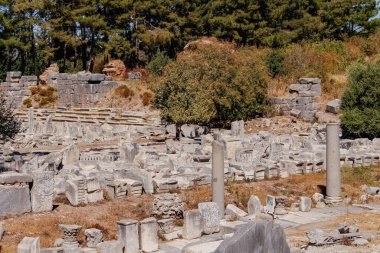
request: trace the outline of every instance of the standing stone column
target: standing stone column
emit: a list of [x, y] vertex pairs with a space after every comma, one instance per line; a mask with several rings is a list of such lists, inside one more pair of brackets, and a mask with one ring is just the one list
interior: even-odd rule
[[341, 202], [341, 181], [340, 160], [340, 156], [339, 133], [339, 124], [333, 123], [335, 124], [327, 124], [327, 136], [326, 159], [326, 199], [327, 203]]
[[28, 132], [29, 134], [33, 134], [34, 130], [34, 116], [33, 109], [31, 108], [29, 108], [28, 113]]
[[140, 221], [140, 225], [139, 229], [140, 235], [140, 247], [141, 251], [146, 252], [151, 252], [158, 251], [159, 247], [158, 240], [158, 236], [157, 232], [158, 232], [157, 222], [155, 218], [151, 217]]
[[219, 213], [220, 218], [224, 218], [224, 147], [222, 143], [218, 141], [214, 140], [212, 144], [212, 201], [216, 203], [217, 203], [220, 212]]
[[123, 242], [123, 246], [125, 247], [125, 252], [132, 253], [138, 253], [139, 251], [139, 241], [138, 222], [135, 220], [127, 219], [129, 220], [121, 220], [117, 222], [118, 228], [118, 240]]

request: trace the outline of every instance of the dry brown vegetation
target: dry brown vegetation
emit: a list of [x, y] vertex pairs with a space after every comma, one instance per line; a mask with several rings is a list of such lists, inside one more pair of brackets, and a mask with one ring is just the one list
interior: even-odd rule
[[150, 103], [154, 95], [152, 91], [150, 91], [149, 86], [144, 80], [140, 82], [120, 82], [119, 86], [112, 89], [105, 97], [101, 98], [97, 105], [106, 107], [115, 108], [121, 108], [131, 110], [152, 110]]
[[[288, 207], [292, 203], [298, 200], [300, 196], [307, 196], [311, 197], [315, 192], [324, 193], [324, 188], [326, 181], [326, 174], [323, 172], [301, 175], [293, 175], [288, 178], [276, 178], [253, 182], [230, 182], [226, 183], [225, 204], [233, 203], [242, 209], [247, 211], [247, 203], [251, 195], [257, 195], [264, 205], [266, 202], [266, 195], [283, 196], [288, 196]], [[380, 167], [373, 167], [371, 168], [357, 168], [353, 169], [347, 168], [343, 168], [342, 173], [342, 196], [348, 196], [352, 198], [353, 202], [358, 202], [360, 197], [365, 193], [361, 190], [361, 186], [365, 184], [373, 186], [380, 186], [378, 180], [380, 176]], [[206, 201], [211, 201], [211, 196], [212, 192], [210, 186], [196, 186], [191, 189], [182, 192], [182, 196], [186, 204], [189, 209], [197, 208], [198, 203]], [[374, 199], [371, 201], [380, 202], [380, 200]]]
[[123, 219], [135, 219], [139, 220], [151, 216], [151, 209], [153, 197], [145, 194], [143, 197], [124, 197], [109, 201], [102, 201], [90, 205], [78, 207], [73, 207], [67, 204], [64, 198], [56, 199], [58, 206], [53, 212], [39, 213], [31, 213], [3, 219], [4, 228], [6, 232], [0, 244], [4, 253], [11, 252], [16, 252], [17, 245], [25, 236], [40, 237], [41, 247], [50, 247], [54, 245], [54, 240], [63, 236], [62, 232], [58, 231], [58, 224], [79, 224], [82, 228], [79, 239], [82, 244], [85, 241], [84, 230], [88, 228], [97, 228], [102, 230], [106, 240], [116, 239], [117, 229], [116, 221]]
[[23, 101], [23, 105], [27, 108], [31, 107], [38, 108], [51, 108], [55, 106], [58, 97], [57, 90], [57, 89], [51, 86], [47, 85], [37, 85], [39, 86], [35, 86], [28, 88], [31, 92], [31, 96]]
[[[144, 195], [140, 197], [124, 197], [114, 200], [110, 200], [105, 196], [107, 200], [86, 206], [74, 207], [70, 206], [64, 196], [57, 197], [54, 202], [59, 206], [51, 212], [41, 213], [32, 213], [11, 217], [7, 217], [2, 220], [6, 232], [0, 244], [5, 252], [16, 252], [16, 245], [26, 236], [39, 236], [43, 247], [49, 247], [53, 245], [55, 239], [62, 237], [62, 233], [58, 229], [58, 224], [80, 224], [82, 228], [79, 238], [81, 243], [85, 241], [84, 232], [85, 228], [97, 228], [103, 231], [106, 240], [115, 239], [117, 234], [117, 221], [123, 219], [135, 219], [139, 220], [151, 216], [152, 205], [154, 196]], [[288, 197], [288, 206], [298, 200], [300, 196], [311, 196], [316, 192], [322, 193], [325, 183], [325, 172], [301, 175], [294, 175], [284, 179], [274, 178], [255, 182], [226, 182], [225, 204], [233, 203], [245, 211], [250, 195], [257, 195], [265, 205], [267, 194], [278, 196], [283, 195]], [[379, 186], [380, 172], [380, 167], [360, 168], [354, 169], [342, 168], [342, 196], [350, 196], [355, 204], [363, 193], [360, 186], [364, 184]], [[200, 202], [211, 201], [211, 186], [195, 186], [191, 189], [179, 191], [179, 193], [186, 204], [186, 209], [195, 209]], [[346, 219], [350, 222], [360, 224], [360, 229], [373, 230], [379, 230], [380, 227], [368, 221], [372, 214], [365, 214], [368, 216], [360, 216], [353, 214], [340, 218]], [[380, 199], [371, 199], [371, 202], [380, 203]], [[305, 233], [297, 230], [292, 235]], [[337, 223], [325, 222], [331, 226]]]

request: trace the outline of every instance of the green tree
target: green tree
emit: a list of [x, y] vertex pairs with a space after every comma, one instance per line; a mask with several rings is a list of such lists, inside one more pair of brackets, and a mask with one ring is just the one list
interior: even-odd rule
[[222, 124], [239, 119], [248, 119], [262, 114], [266, 112], [266, 99], [267, 83], [263, 76], [264, 70], [252, 59], [251, 50], [238, 50], [232, 44], [214, 42], [210, 44], [205, 44], [199, 43], [194, 51], [189, 50], [179, 54], [176, 61], [168, 65], [165, 69], [161, 83], [154, 89], [156, 93], [155, 100], [155, 105], [161, 108], [162, 117], [168, 120], [179, 124], [184, 123]]
[[4, 92], [0, 92], [0, 140], [5, 140], [13, 138], [20, 130], [21, 128], [21, 123], [15, 116], [11, 107], [11, 104], [6, 100]]
[[342, 123], [342, 127], [346, 135], [357, 138], [358, 137], [363, 137], [374, 138], [380, 136], [380, 60], [378, 61], [367, 65], [359, 64], [356, 65], [350, 69], [349, 74], [348, 85], [342, 97], [342, 108], [343, 112]]

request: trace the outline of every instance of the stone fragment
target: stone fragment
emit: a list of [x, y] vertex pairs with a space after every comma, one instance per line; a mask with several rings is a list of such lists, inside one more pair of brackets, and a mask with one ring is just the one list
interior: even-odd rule
[[11, 171], [9, 172], [4, 172], [0, 174], [0, 184], [7, 184], [26, 183], [31, 183], [33, 180], [32, 176], [29, 175], [24, 173], [19, 173]]
[[312, 195], [312, 199], [315, 204], [319, 203], [317, 202], [322, 202], [324, 199], [324, 195], [320, 193], [315, 193]]
[[9, 215], [19, 214], [29, 212], [31, 211], [31, 207], [30, 194], [29, 185], [13, 186], [6, 186], [0, 185], [0, 216]]
[[24, 237], [17, 247], [17, 253], [40, 253], [40, 242], [39, 237]]
[[237, 230], [231, 238], [224, 240], [214, 252], [217, 253], [230, 253], [247, 252], [254, 253], [269, 252], [273, 252], [290, 253], [290, 249], [287, 243], [285, 234], [283, 230], [280, 225], [274, 224], [271, 222], [264, 221], [258, 222], [253, 222], [251, 221]]
[[182, 237], [187, 240], [189, 240], [201, 237], [203, 228], [202, 219], [201, 215], [199, 211], [200, 210], [190, 210], [184, 212], [183, 229]]
[[268, 195], [267, 194], [266, 200], [266, 204], [265, 208], [267, 213], [274, 214], [276, 205], [276, 198], [274, 196]]
[[300, 200], [300, 211], [303, 212], [309, 212], [311, 209], [311, 202], [312, 204], [311, 198], [305, 197], [301, 197]]
[[198, 204], [198, 210], [200, 211], [203, 224], [203, 233], [205, 234], [209, 234], [216, 233], [220, 231], [220, 223], [219, 217], [220, 217], [218, 205], [214, 202], [204, 202]]
[[312, 229], [314, 230], [307, 231], [306, 234], [309, 240], [309, 243], [315, 245], [323, 245], [328, 243], [332, 241], [332, 237], [330, 236], [325, 235], [324, 231], [320, 229]]
[[117, 240], [112, 240], [114, 241], [108, 241], [102, 242], [97, 245], [97, 251], [100, 253], [123, 253], [123, 244], [122, 242]]
[[64, 241], [64, 239], [62, 238], [57, 238], [54, 242], [54, 247], [61, 247], [63, 245]]
[[335, 99], [333, 100], [328, 102], [326, 106], [326, 112], [334, 113], [336, 114], [340, 112], [340, 110], [341, 100], [339, 99]]
[[89, 229], [86, 229], [84, 232], [86, 237], [87, 247], [94, 248], [96, 248], [98, 244], [102, 242], [103, 237], [103, 233], [98, 229], [93, 228]]
[[234, 216], [240, 218], [247, 216], [248, 214], [244, 211], [232, 204], [228, 204], [225, 211], [226, 215], [229, 215]]
[[322, 208], [326, 208], [326, 204], [323, 202], [317, 202], [316, 207], [317, 208], [321, 209]]
[[195, 125], [183, 125], [181, 126], [181, 130], [182, 136], [183, 136], [187, 138], [195, 138], [196, 136], [196, 129]]
[[251, 195], [248, 202], [247, 206], [248, 212], [249, 215], [261, 213], [262, 207], [260, 199], [256, 196], [255, 195]]
[[140, 232], [140, 249], [144, 252], [153, 252], [158, 250], [159, 249], [158, 242], [158, 235], [157, 233], [158, 231], [156, 218], [151, 217], [140, 221], [139, 234]]
[[162, 219], [157, 221], [159, 228], [160, 233], [163, 234], [168, 234], [174, 232], [174, 226], [175, 228], [174, 219], [170, 218], [168, 219]]
[[138, 221], [129, 219], [127, 220], [121, 220], [117, 222], [118, 228], [118, 239], [122, 242], [126, 252], [131, 253], [138, 253], [139, 251], [139, 234]]
[[185, 207], [184, 203], [178, 195], [179, 194], [162, 194], [164, 195], [159, 195], [155, 197], [153, 204], [153, 215], [157, 217], [161, 217], [165, 219], [168, 218], [182, 218]]
[[359, 246], [363, 246], [368, 244], [369, 243], [367, 239], [361, 238], [354, 238], [353, 243], [352, 241], [353, 245]]
[[32, 172], [33, 180], [33, 185], [31, 191], [31, 196], [32, 212], [38, 212], [51, 211], [53, 208], [54, 183], [54, 171], [39, 171], [37, 172]]
[[239, 137], [243, 136], [245, 131], [244, 126], [244, 121], [242, 120], [238, 121], [235, 121], [231, 123], [231, 135], [234, 136]]

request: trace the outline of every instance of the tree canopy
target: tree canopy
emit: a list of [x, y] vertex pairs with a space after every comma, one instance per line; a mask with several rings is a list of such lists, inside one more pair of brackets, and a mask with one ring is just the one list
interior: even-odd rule
[[292, 1], [280, 0], [216, 0], [212, 1], [198, 0], [159, 0], [155, 1], [145, 0], [83, 0], [79, 1], [67, 0], [0, 0], [0, 75], [1, 77], [6, 70], [16, 69], [28, 74], [38, 74], [50, 63], [57, 62], [62, 70], [67, 72], [82, 70], [99, 71], [97, 65], [111, 58], [122, 59], [129, 67], [144, 66], [159, 52], [164, 52], [172, 58], [188, 42], [203, 36], [212, 36], [222, 40], [233, 41], [239, 45], [247, 45], [279, 47], [304, 40], [340, 39], [359, 34], [366, 35], [372, 32], [378, 25], [378, 19], [371, 19], [378, 11], [375, 0], [296, 0]]

